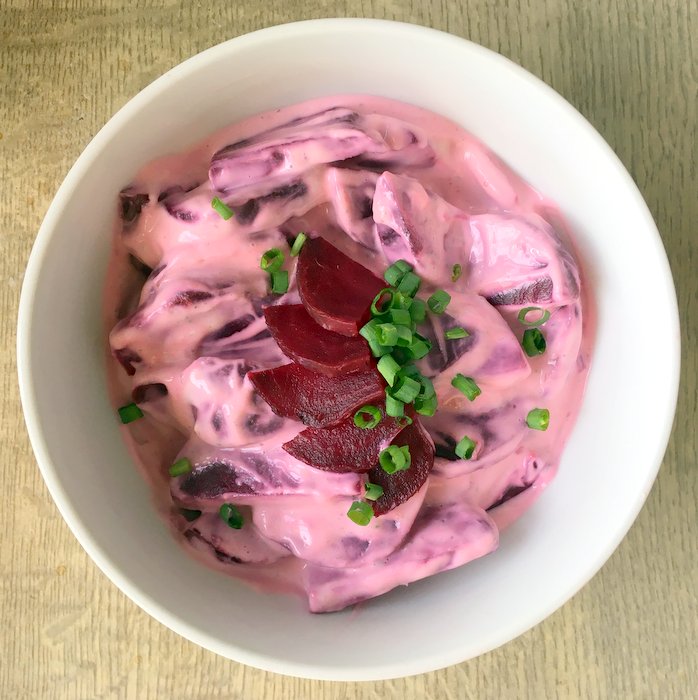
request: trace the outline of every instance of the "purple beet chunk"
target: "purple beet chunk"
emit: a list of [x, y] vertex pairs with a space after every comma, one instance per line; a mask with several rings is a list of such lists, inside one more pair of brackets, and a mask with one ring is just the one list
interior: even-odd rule
[[326, 471], [341, 473], [353, 472], [365, 473], [377, 466], [379, 453], [401, 432], [402, 428], [398, 421], [390, 417], [384, 417], [380, 424], [372, 429], [362, 429], [355, 426], [352, 415], [337, 426], [327, 429], [308, 428], [283, 445], [283, 449], [297, 459], [313, 467]]
[[551, 301], [553, 294], [553, 282], [550, 277], [545, 276], [532, 283], [501, 291], [487, 297], [487, 299], [493, 306], [508, 305], [522, 305], [532, 303], [543, 303]]
[[269, 330], [284, 354], [303, 366], [328, 376], [335, 376], [352, 372], [370, 367], [371, 357], [366, 341], [358, 336], [350, 338], [327, 330], [318, 325], [308, 313], [302, 304], [270, 306], [263, 311]]
[[313, 319], [324, 328], [346, 336], [357, 336], [361, 326], [368, 321], [371, 303], [374, 297], [387, 285], [367, 269], [347, 256], [321, 237], [307, 240], [300, 253], [297, 269], [297, 280], [299, 293], [304, 306]]
[[136, 369], [133, 363], [139, 363], [143, 360], [136, 352], [131, 350], [128, 348], [122, 348], [113, 351], [113, 355], [126, 371], [129, 376], [135, 375]]
[[377, 401], [384, 396], [384, 385], [381, 377], [375, 369], [330, 378], [294, 363], [271, 369], [251, 372], [247, 375], [258, 392], [276, 414], [282, 417], [298, 420], [312, 427], [323, 428], [336, 425], [354, 413], [362, 405]]
[[380, 485], [383, 489], [383, 495], [378, 498], [373, 505], [373, 511], [376, 516], [383, 515], [406, 501], [414, 495], [426, 481], [433, 466], [435, 453], [433, 443], [420, 422], [416, 420], [413, 424], [405, 428], [392, 443], [399, 446], [409, 445], [411, 464], [408, 469], [390, 474], [386, 473], [380, 466], [374, 467], [368, 474], [368, 482]]

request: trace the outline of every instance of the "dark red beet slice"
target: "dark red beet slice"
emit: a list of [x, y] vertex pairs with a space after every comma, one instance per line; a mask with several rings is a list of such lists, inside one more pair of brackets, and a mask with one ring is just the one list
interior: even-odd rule
[[380, 424], [372, 429], [362, 429], [354, 426], [353, 415], [337, 426], [327, 429], [307, 428], [293, 439], [283, 445], [283, 449], [293, 456], [309, 465], [322, 470], [339, 473], [353, 472], [364, 473], [377, 466], [379, 453], [399, 434], [402, 428], [394, 418], [384, 417]]
[[270, 306], [263, 310], [269, 330], [282, 351], [293, 360], [312, 370], [330, 376], [345, 374], [370, 367], [371, 357], [367, 342], [359, 336], [351, 338], [326, 330], [316, 323], [302, 304]]
[[294, 363], [270, 369], [251, 372], [247, 375], [259, 393], [277, 415], [301, 421], [307, 425], [322, 428], [335, 425], [354, 413], [360, 406], [379, 400], [384, 396], [384, 385], [381, 377], [375, 369], [343, 375], [331, 378]]
[[369, 320], [370, 305], [373, 299], [386, 284], [367, 269], [344, 254], [322, 238], [308, 239], [300, 252], [297, 270], [297, 280], [300, 297], [308, 312], [322, 327], [345, 336], [355, 336], [363, 324]]
[[409, 445], [411, 457], [411, 466], [406, 470], [388, 474], [379, 466], [374, 467], [368, 474], [368, 481], [380, 485], [384, 491], [382, 496], [377, 499], [373, 505], [374, 515], [380, 516], [403, 503], [413, 496], [425, 482], [433, 466], [434, 460], [434, 447], [432, 441], [419, 421], [415, 421], [412, 425], [405, 428], [392, 443], [400, 446]]

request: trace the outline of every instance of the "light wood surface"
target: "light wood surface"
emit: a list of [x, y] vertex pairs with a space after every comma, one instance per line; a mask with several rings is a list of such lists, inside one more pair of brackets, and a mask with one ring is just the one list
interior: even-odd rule
[[[698, 698], [697, 516], [698, 216], [697, 155], [698, 4], [696, 0], [225, 0], [219, 2], [162, 0], [0, 0], [0, 390], [0, 462], [2, 466], [0, 560], [0, 698], [123, 698], [358, 699], [659, 698]], [[631, 532], [601, 572], [575, 598], [541, 625], [503, 648], [456, 667], [408, 679], [376, 683], [323, 683], [284, 678], [232, 663], [194, 646], [155, 622], [122, 595], [92, 564], [59, 516], [40, 477], [25, 432], [18, 395], [14, 355], [16, 311], [23, 272], [36, 231], [58, 185], [90, 138], [115, 110], [166, 69], [219, 41], [271, 24], [321, 16], [373, 16], [428, 24], [477, 41], [515, 60], [556, 88], [598, 128], [633, 174], [658, 223], [676, 279], [683, 327], [683, 381], [674, 433], [656, 485]], [[639, 329], [638, 342], [662, 342]]]

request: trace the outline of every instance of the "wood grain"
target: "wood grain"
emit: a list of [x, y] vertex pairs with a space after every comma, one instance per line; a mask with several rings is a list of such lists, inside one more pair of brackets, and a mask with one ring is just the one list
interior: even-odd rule
[[[2, 538], [0, 545], [0, 698], [238, 698], [358, 700], [498, 698], [693, 698], [698, 692], [697, 517], [698, 275], [696, 158], [698, 61], [698, 5], [696, 0], [292, 0], [275, 3], [256, 0], [181, 2], [173, 0], [0, 0], [0, 346], [0, 439]], [[569, 603], [539, 626], [503, 648], [456, 667], [410, 679], [360, 684], [321, 683], [284, 678], [228, 662], [188, 643], [145, 615], [102, 576], [68, 531], [43, 485], [26, 437], [17, 391], [14, 351], [16, 310], [23, 271], [38, 226], [61, 179], [94, 133], [116, 109], [163, 71], [201, 50], [230, 37], [272, 24], [321, 16], [374, 16], [427, 24], [479, 42], [517, 61], [557, 89], [599, 129], [632, 173], [658, 222], [676, 279], [683, 327], [683, 381], [674, 433], [658, 481], [631, 532], [601, 572]]]

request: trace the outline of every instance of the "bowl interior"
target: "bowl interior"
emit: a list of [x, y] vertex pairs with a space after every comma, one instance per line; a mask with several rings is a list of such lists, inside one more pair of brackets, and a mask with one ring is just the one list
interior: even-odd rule
[[[629, 176], [601, 138], [564, 100], [519, 67], [474, 44], [424, 28], [367, 20], [323, 20], [269, 29], [220, 45], [175, 68], [136, 97], [105, 126], [73, 167], [46, 216], [30, 261], [21, 302], [19, 333], [20, 384], [29, 431], [42, 472], [65, 519], [95, 562], [131, 598], [166, 625], [203, 646], [238, 661], [282, 673], [327, 679], [378, 679], [431, 670], [475, 656], [513, 638], [555, 610], [598, 570], [628, 529], [648, 493], [666, 445], [676, 399], [679, 343], [675, 297], [666, 258], [650, 215]], [[114, 197], [143, 163], [156, 156], [180, 150], [219, 127], [260, 111], [322, 95], [349, 92], [378, 94], [418, 104], [453, 119], [477, 135], [539, 189], [557, 201], [572, 225], [598, 305], [598, 335], [586, 398], [556, 480], [528, 514], [503, 535], [500, 551], [482, 560], [388, 594], [352, 612], [313, 617], [296, 598], [263, 595], [191, 561], [172, 541], [150, 504], [148, 490], [130, 462], [106, 395], [100, 301], [109, 251]], [[654, 337], [663, 338], [661, 355], [639, 335], [651, 318]]]

